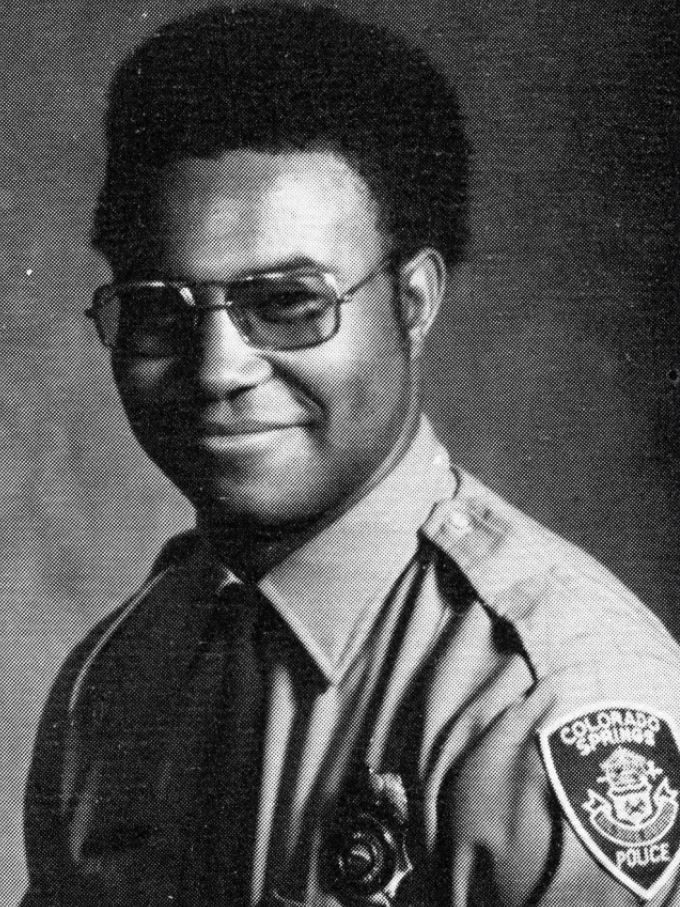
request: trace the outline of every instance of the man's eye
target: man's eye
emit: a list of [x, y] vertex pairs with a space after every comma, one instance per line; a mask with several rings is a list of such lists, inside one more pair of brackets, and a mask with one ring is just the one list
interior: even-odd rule
[[160, 305], [156, 305], [151, 307], [147, 307], [138, 310], [136, 314], [140, 325], [149, 327], [151, 329], [161, 329], [173, 326], [178, 322], [178, 313], [176, 309]]
[[262, 320], [270, 322], [296, 322], [310, 320], [316, 318], [326, 310], [328, 304], [326, 299], [305, 289], [297, 291], [270, 292], [260, 299], [255, 309], [256, 313]]
[[160, 297], [156, 294], [147, 291], [137, 294], [130, 294], [122, 301], [119, 331], [119, 342], [121, 346], [132, 348], [144, 355], [163, 355], [178, 345], [186, 335], [187, 321], [187, 314], [165, 296]]
[[141, 332], [157, 332], [169, 329], [175, 326], [178, 320], [178, 314], [176, 310], [162, 305], [134, 304], [127, 307], [123, 313], [124, 319], [128, 325], [130, 330]]

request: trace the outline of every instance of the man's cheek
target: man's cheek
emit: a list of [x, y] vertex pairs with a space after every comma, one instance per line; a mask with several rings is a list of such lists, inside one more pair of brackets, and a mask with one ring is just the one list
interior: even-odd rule
[[114, 362], [113, 372], [120, 397], [129, 419], [137, 424], [143, 423], [149, 425], [164, 422], [167, 415], [177, 409], [177, 401], [172, 391], [175, 385], [172, 379], [172, 371], [168, 366], [153, 360], [135, 360], [131, 363], [117, 366]]
[[381, 376], [378, 381], [355, 381], [344, 386], [342, 398], [338, 399], [330, 425], [337, 447], [342, 450], [349, 460], [361, 459], [361, 452], [365, 451], [367, 457], [390, 441], [390, 430], [394, 415], [398, 409], [397, 398], [394, 393], [395, 386], [385, 387]]
[[364, 360], [357, 371], [350, 391], [356, 413], [364, 423], [368, 422], [378, 425], [388, 423], [399, 408], [407, 390], [407, 374], [401, 357], [378, 354]]

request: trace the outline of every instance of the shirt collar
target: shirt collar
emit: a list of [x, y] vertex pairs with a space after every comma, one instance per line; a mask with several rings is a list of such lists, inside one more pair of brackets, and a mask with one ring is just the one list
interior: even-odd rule
[[455, 493], [455, 479], [450, 469], [448, 455], [436, 439], [427, 418], [423, 417], [418, 432], [401, 461], [382, 481], [350, 509], [278, 564], [258, 582], [259, 588], [286, 623], [328, 681], [338, 684], [371, 628], [388, 593], [417, 550], [419, 529], [437, 503]]

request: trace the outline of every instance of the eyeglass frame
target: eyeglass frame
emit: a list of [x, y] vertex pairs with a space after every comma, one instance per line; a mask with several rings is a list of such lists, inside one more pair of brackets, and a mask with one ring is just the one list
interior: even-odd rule
[[[340, 308], [387, 267], [398, 268], [399, 256], [394, 250], [382, 257], [371, 271], [341, 294], [338, 286], [337, 277], [333, 272], [318, 270], [312, 267], [255, 273], [230, 281], [187, 282], [161, 279], [148, 279], [114, 282], [100, 286], [94, 292], [92, 305], [82, 313], [94, 322], [97, 333], [104, 347], [115, 351], [121, 347], [106, 340], [98, 319], [98, 313], [117, 291], [134, 287], [141, 288], [148, 287], [171, 288], [176, 290], [187, 311], [211, 311], [228, 310], [239, 305], [227, 297], [228, 288], [261, 280], [274, 280], [287, 277], [318, 275], [337, 296], [332, 303], [335, 315], [334, 329], [331, 334], [320, 340], [293, 347], [282, 347], [264, 346], [252, 343], [235, 319], [230, 319], [242, 340], [254, 349], [273, 352], [287, 352], [308, 349], [324, 344], [336, 336], [340, 328]], [[223, 303], [201, 305], [197, 303], [194, 291], [201, 288], [220, 288], [226, 294]], [[138, 353], [134, 354], [140, 358], [171, 358], [171, 354], [156, 357]], [[194, 331], [197, 324], [194, 317]]]

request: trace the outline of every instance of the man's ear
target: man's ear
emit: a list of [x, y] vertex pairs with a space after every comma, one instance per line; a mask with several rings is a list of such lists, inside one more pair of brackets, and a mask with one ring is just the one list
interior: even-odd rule
[[401, 265], [399, 282], [401, 318], [404, 335], [408, 342], [411, 359], [417, 359], [422, 351], [425, 339], [437, 315], [446, 288], [446, 268], [443, 258], [437, 250], [427, 247]]

